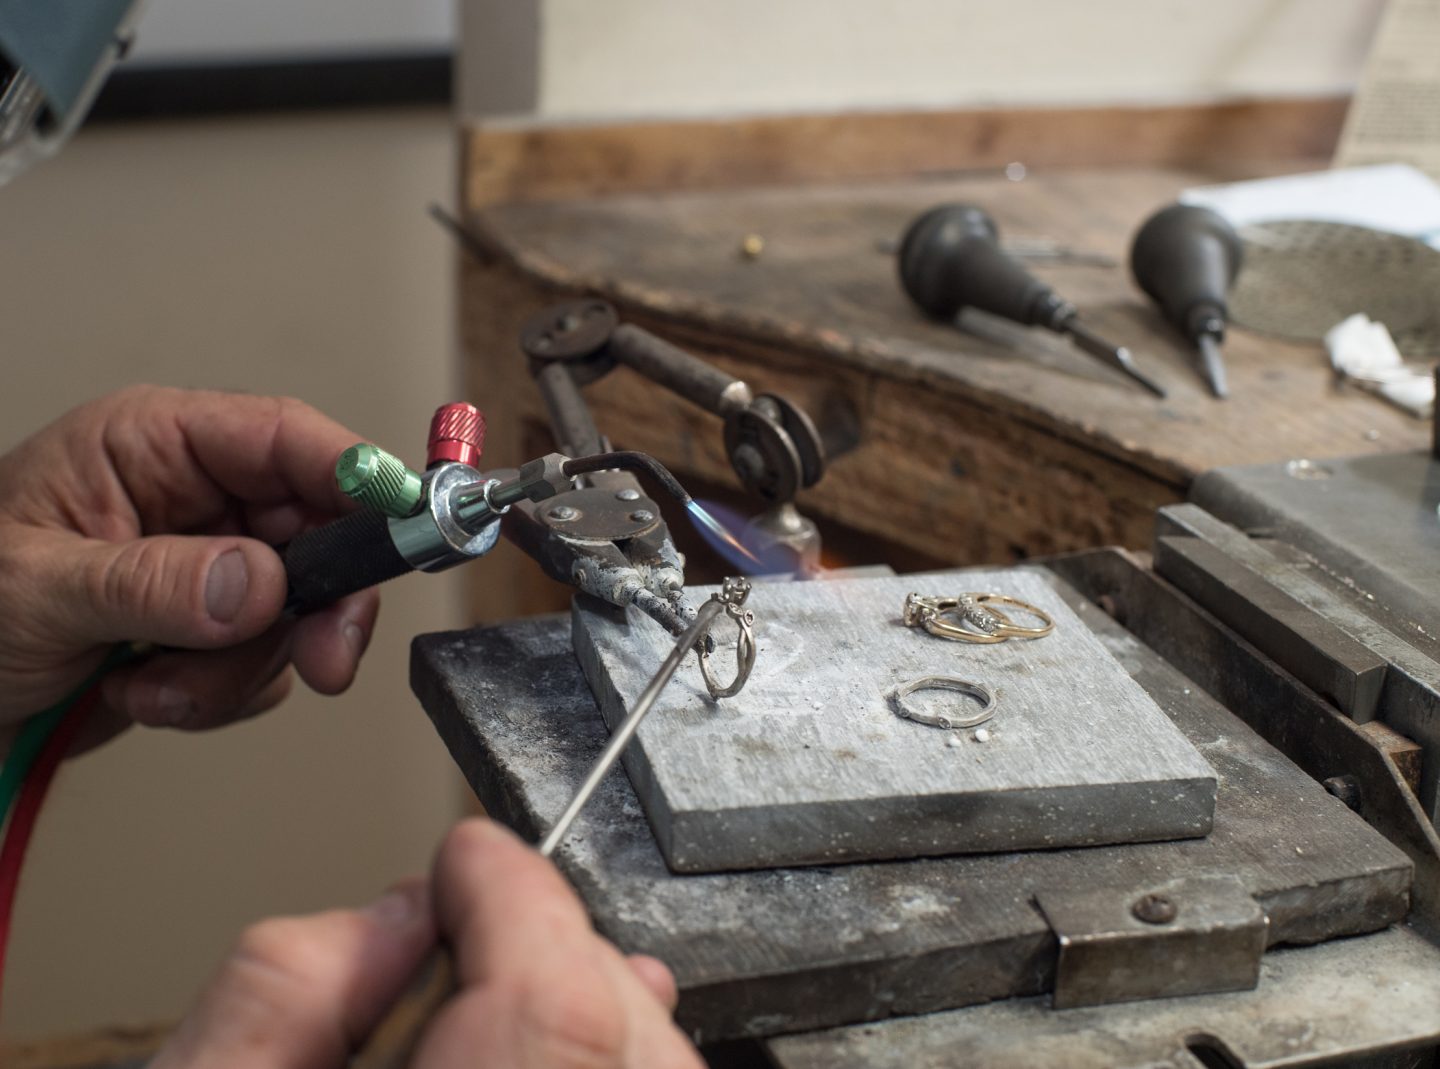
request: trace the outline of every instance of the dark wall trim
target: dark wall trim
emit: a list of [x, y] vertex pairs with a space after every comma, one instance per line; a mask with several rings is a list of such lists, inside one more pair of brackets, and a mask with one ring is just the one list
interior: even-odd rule
[[169, 66], [119, 67], [113, 72], [96, 101], [89, 118], [96, 121], [183, 117], [252, 112], [375, 107], [451, 103], [453, 83], [453, 56], [448, 51], [418, 54], [393, 54], [338, 58], [321, 57], [281, 62], [243, 62]]

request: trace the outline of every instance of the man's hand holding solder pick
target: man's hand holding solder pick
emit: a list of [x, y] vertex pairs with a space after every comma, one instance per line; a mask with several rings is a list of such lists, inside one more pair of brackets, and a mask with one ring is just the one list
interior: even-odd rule
[[243, 1065], [295, 1069], [342, 1069], [395, 999], [440, 932], [454, 951], [457, 989], [426, 1028], [410, 1065], [417, 1069], [699, 1069], [702, 1063], [668, 1016], [676, 998], [674, 981], [662, 963], [648, 957], [624, 957], [595, 933], [583, 908], [556, 870], [505, 830], [488, 821], [471, 820], [454, 829], [438, 852], [430, 889], [421, 880], [400, 885], [366, 909], [264, 921], [246, 931], [187, 1019], [150, 1066], [155, 1069]]

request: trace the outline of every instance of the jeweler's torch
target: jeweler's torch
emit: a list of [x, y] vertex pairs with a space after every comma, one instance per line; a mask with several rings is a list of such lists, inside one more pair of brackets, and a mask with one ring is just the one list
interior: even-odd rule
[[691, 505], [691, 498], [669, 471], [645, 453], [613, 452], [574, 459], [555, 452], [527, 462], [515, 473], [499, 477], [483, 475], [476, 467], [483, 438], [483, 417], [470, 405], [449, 405], [441, 407], [432, 423], [427, 470], [421, 475], [377, 446], [362, 442], [343, 452], [335, 469], [338, 486], [364, 507], [353, 515], [301, 534], [279, 549], [288, 577], [287, 611], [296, 614], [317, 610], [348, 595], [414, 570], [438, 572], [489, 553], [500, 536], [500, 518], [511, 506], [523, 500], [542, 501], [572, 488], [576, 475], [620, 468], [649, 474], [683, 504]]

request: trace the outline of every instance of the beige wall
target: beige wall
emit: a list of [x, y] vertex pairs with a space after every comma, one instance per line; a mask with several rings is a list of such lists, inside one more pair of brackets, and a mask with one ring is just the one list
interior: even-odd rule
[[[86, 132], [56, 160], [0, 191], [0, 449], [77, 402], [134, 381], [292, 393], [326, 409], [360, 433], [415, 457], [434, 405], [451, 397], [453, 250], [424, 210], [430, 200], [452, 200], [451, 116], [438, 110], [105, 127]], [[262, 720], [203, 736], [139, 730], [64, 769], [40, 824], [19, 903], [0, 1034], [12, 1040], [122, 1021], [175, 1017], [241, 925], [262, 915], [367, 900], [397, 876], [422, 868], [433, 843], [462, 805], [458, 775], [407, 687], [408, 640], [418, 632], [456, 625], [459, 601], [452, 577], [408, 577], [387, 588], [382, 618], [357, 686], [339, 700], [300, 695]]]
[[1351, 90], [1384, 0], [890, 0], [604, 0], [460, 0], [463, 58], [460, 104], [468, 116], [529, 115], [556, 121], [881, 108], [1176, 101], [1262, 95], [1326, 95]]

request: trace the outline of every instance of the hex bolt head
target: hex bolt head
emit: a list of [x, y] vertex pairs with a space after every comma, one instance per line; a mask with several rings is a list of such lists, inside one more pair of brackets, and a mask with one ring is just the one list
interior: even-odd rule
[[1132, 912], [1135, 917], [1145, 923], [1159, 925], [1169, 923], [1175, 919], [1179, 910], [1173, 899], [1164, 894], [1152, 893], [1141, 897], [1132, 906]]
[[765, 459], [758, 449], [747, 442], [737, 447], [731, 457], [732, 466], [740, 477], [742, 481], [748, 485], [759, 481], [765, 474]]
[[570, 522], [580, 518], [580, 511], [573, 507], [566, 505], [559, 505], [548, 510], [547, 517], [551, 520], [557, 522]]
[[636, 523], [647, 523], [653, 521], [655, 515], [648, 510], [641, 509], [631, 513], [629, 518]]
[[632, 488], [626, 488], [618, 491], [615, 496], [618, 500], [628, 502], [639, 500], [641, 495], [639, 490]]
[[1355, 776], [1346, 774], [1327, 778], [1321, 782], [1326, 791], [1337, 798], [1349, 808], [1354, 811], [1359, 812], [1362, 802], [1360, 785]]

